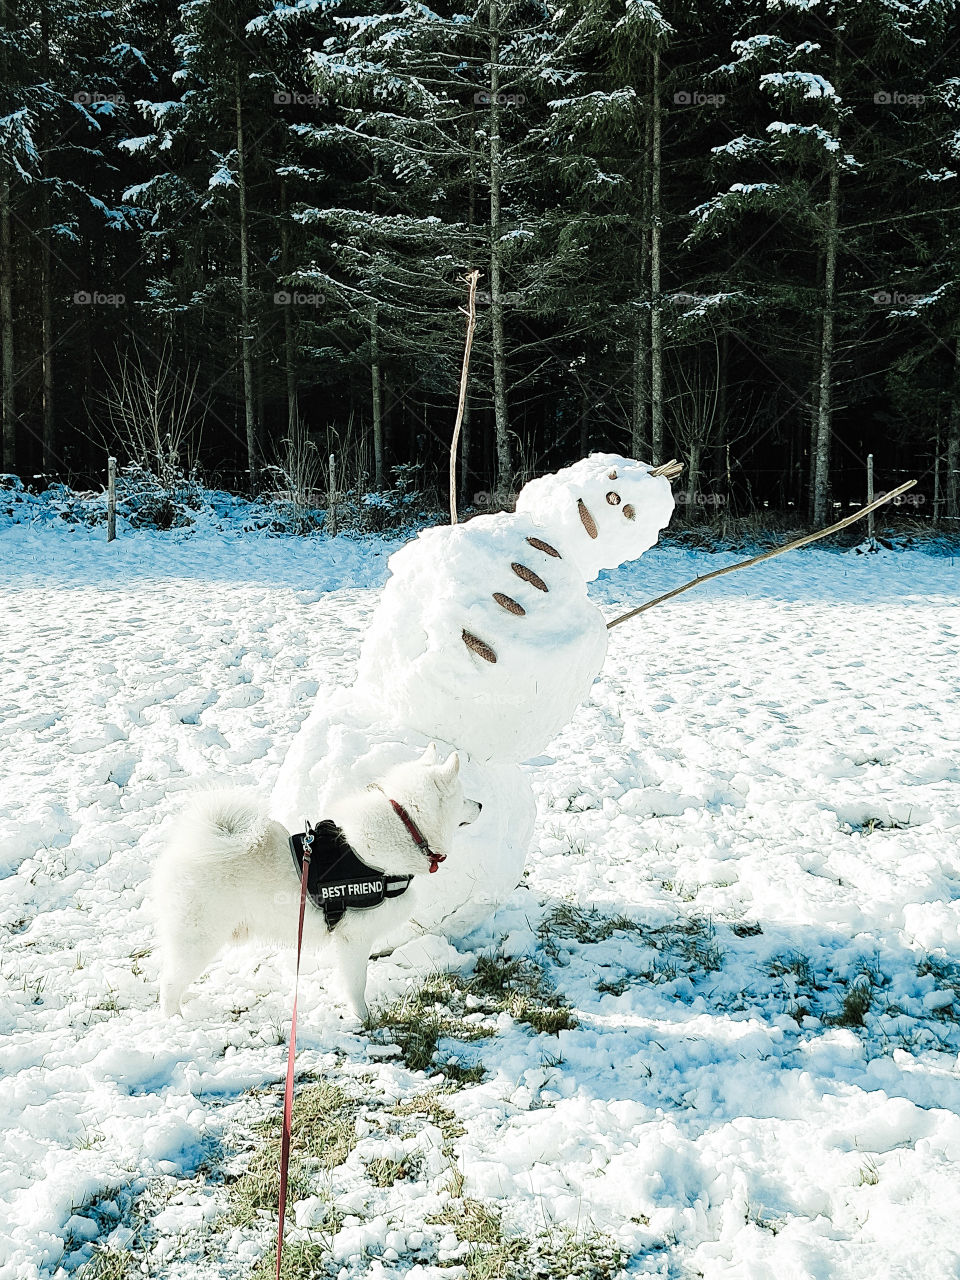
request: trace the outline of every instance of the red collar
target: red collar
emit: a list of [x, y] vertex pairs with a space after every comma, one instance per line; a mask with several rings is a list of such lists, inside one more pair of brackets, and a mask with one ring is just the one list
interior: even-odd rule
[[431, 874], [436, 872], [440, 863], [446, 859], [446, 855], [436, 853], [431, 849], [427, 840], [407, 811], [400, 803], [391, 798], [387, 797], [392, 808], [404, 824], [411, 837], [430, 862], [429, 870]]

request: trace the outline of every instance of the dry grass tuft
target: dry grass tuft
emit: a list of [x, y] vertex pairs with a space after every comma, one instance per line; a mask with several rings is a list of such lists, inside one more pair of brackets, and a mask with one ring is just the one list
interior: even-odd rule
[[[355, 1119], [359, 1104], [334, 1085], [322, 1082], [303, 1089], [294, 1099], [291, 1152], [288, 1179], [288, 1204], [315, 1192], [313, 1175], [319, 1170], [329, 1170], [343, 1163], [356, 1143]], [[253, 1225], [262, 1211], [277, 1213], [279, 1198], [279, 1172], [282, 1117], [278, 1114], [261, 1122], [257, 1127], [265, 1136], [265, 1141], [253, 1154], [247, 1168], [231, 1188], [231, 1221], [240, 1226]]]
[[399, 1046], [406, 1065], [413, 1070], [441, 1070], [451, 1084], [461, 1085], [478, 1082], [484, 1075], [482, 1064], [462, 1062], [456, 1058], [445, 1063], [435, 1060], [440, 1038], [473, 1042], [496, 1034], [491, 1019], [504, 1012], [536, 1031], [551, 1034], [577, 1026], [575, 1015], [549, 984], [541, 967], [527, 958], [507, 958], [496, 954], [479, 957], [474, 974], [467, 977], [455, 972], [439, 973], [381, 1013], [378, 1020]]

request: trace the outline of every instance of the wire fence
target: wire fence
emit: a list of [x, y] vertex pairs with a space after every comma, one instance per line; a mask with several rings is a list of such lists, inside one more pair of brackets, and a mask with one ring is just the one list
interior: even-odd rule
[[[701, 473], [695, 492], [684, 486], [684, 475], [673, 483], [677, 520], [700, 520], [718, 517], [790, 516], [806, 523], [809, 503], [807, 475], [774, 467], [743, 467], [731, 462], [730, 474]], [[875, 496], [880, 496], [912, 477], [919, 481], [914, 489], [891, 501], [882, 518], [900, 517], [923, 522], [958, 524], [960, 516], [947, 514], [947, 469], [942, 461], [938, 469], [928, 463], [926, 467], [877, 467], [875, 478]], [[272, 482], [270, 469], [264, 469], [252, 484], [249, 468], [220, 466], [203, 470], [196, 479], [206, 489], [240, 495], [276, 496], [280, 484]], [[834, 511], [844, 513], [867, 502], [867, 466], [842, 465], [831, 468], [830, 502]], [[38, 493], [59, 484], [78, 492], [101, 492], [107, 485], [106, 463], [103, 471], [41, 472], [21, 477], [28, 488]], [[497, 489], [491, 481], [486, 488], [477, 487], [467, 494], [468, 504], [488, 509]], [[439, 512], [445, 506], [446, 497], [430, 484], [425, 498], [432, 496]], [[326, 506], [326, 489], [317, 492], [317, 506]], [[960, 469], [956, 483], [960, 489]], [[351, 493], [356, 485], [346, 486]]]

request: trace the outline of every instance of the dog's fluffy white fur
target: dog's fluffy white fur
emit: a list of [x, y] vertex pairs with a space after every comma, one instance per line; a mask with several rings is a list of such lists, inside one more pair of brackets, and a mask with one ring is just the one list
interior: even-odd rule
[[[269, 816], [259, 799], [240, 790], [199, 792], [178, 819], [171, 841], [157, 862], [153, 893], [161, 950], [160, 1002], [165, 1015], [178, 1013], [184, 991], [228, 943], [254, 937], [295, 947], [299, 904], [299, 886], [289, 847], [289, 831]], [[435, 853], [448, 856], [457, 827], [476, 819], [481, 806], [464, 798], [459, 776], [460, 761], [455, 751], [441, 764], [433, 743], [419, 760], [394, 767], [376, 786], [343, 799], [322, 816], [335, 820], [362, 861], [390, 876], [428, 873], [430, 864], [388, 801], [393, 798], [407, 810]], [[364, 1022], [369, 1016], [365, 995], [368, 959], [379, 941], [415, 913], [415, 880], [405, 894], [368, 909], [350, 910], [330, 932], [321, 913], [308, 899], [304, 927], [304, 947], [327, 949], [340, 976], [344, 994], [353, 1012]]]

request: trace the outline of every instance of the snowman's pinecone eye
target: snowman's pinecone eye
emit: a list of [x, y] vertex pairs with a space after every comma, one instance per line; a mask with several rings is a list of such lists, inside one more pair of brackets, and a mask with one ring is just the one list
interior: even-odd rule
[[619, 505], [621, 501], [620, 495], [613, 491], [611, 491], [606, 494], [606, 499], [607, 503], [613, 506]]
[[608, 472], [608, 478], [611, 480], [617, 480], [617, 473], [615, 469]]
[[635, 517], [635, 507], [631, 504], [626, 504], [623, 508], [622, 513], [626, 519], [633, 520]]

